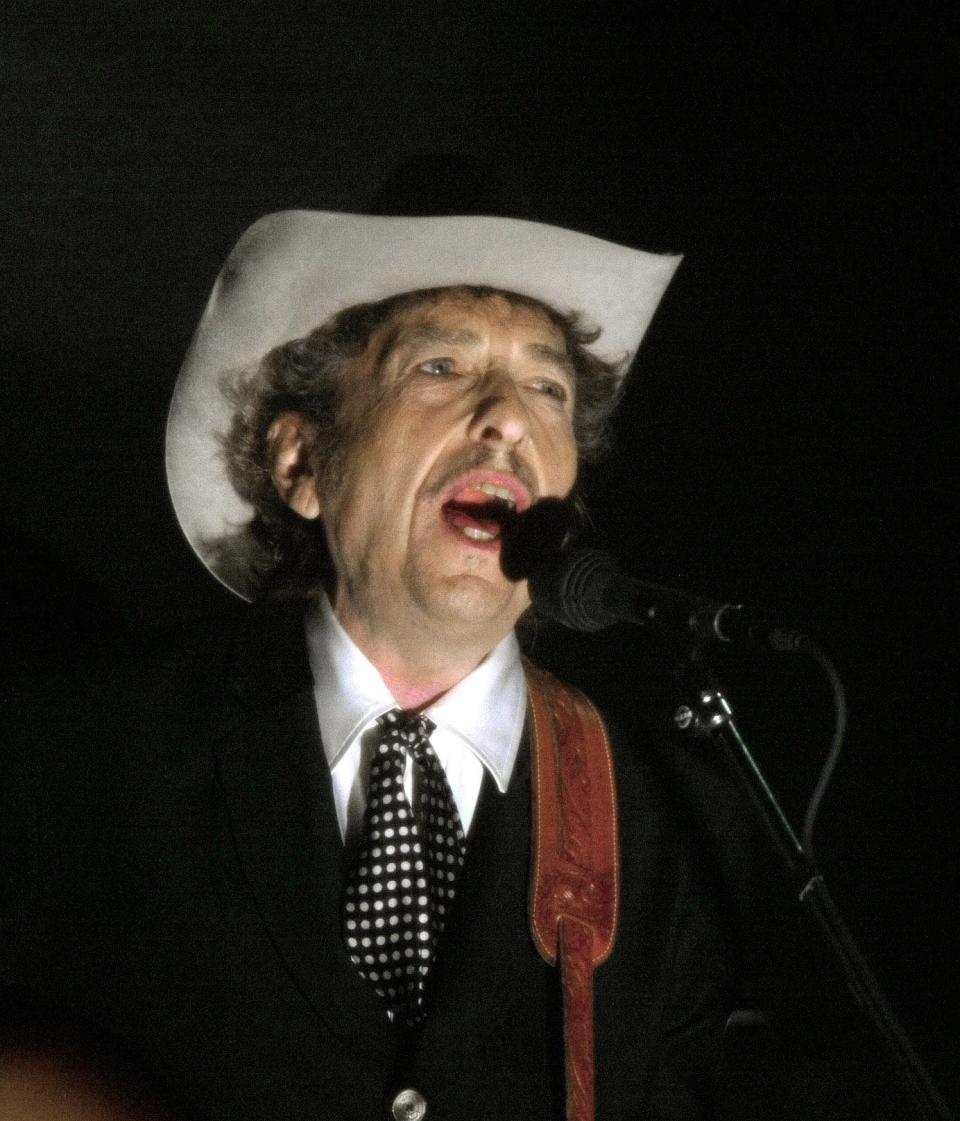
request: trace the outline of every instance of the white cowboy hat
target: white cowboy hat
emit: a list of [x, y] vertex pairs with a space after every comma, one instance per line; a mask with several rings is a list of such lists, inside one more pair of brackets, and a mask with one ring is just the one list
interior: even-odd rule
[[255, 511], [232, 489], [221, 453], [221, 439], [230, 427], [232, 407], [222, 391], [222, 376], [254, 365], [277, 344], [305, 335], [344, 308], [413, 290], [458, 285], [486, 285], [531, 296], [563, 312], [576, 311], [602, 332], [591, 350], [627, 369], [681, 257], [647, 253], [550, 225], [496, 217], [386, 217], [310, 211], [285, 211], [262, 217], [243, 234], [221, 271], [181, 369], [168, 416], [166, 439], [167, 479], [174, 508], [184, 534], [198, 556], [221, 582], [246, 599], [254, 594], [238, 577], [214, 570], [206, 555], [209, 544], [236, 532], [249, 522]]

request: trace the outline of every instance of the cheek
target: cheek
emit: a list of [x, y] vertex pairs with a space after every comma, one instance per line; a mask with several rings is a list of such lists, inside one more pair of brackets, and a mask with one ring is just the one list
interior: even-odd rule
[[555, 489], [565, 495], [573, 486], [576, 479], [578, 463], [578, 453], [576, 443], [571, 429], [556, 440], [552, 449], [552, 481]]
[[415, 445], [416, 430], [413, 426], [391, 425], [379, 428], [360, 444], [355, 444], [350, 452], [347, 473], [331, 513], [329, 530], [338, 538], [342, 551], [361, 555], [373, 548], [382, 549], [384, 541], [395, 542], [401, 538], [401, 525], [408, 514], [416, 481], [413, 469], [416, 460]]
[[373, 485], [378, 473], [369, 461], [369, 450], [353, 447], [346, 460], [344, 473], [329, 495], [322, 512], [330, 549], [335, 559], [348, 561], [363, 550], [371, 528], [377, 521], [378, 496]]

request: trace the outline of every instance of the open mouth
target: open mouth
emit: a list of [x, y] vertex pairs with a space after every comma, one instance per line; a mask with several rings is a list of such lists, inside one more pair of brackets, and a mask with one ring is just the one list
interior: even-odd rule
[[441, 508], [442, 515], [448, 526], [471, 541], [481, 545], [497, 542], [515, 521], [517, 513], [517, 497], [505, 487], [489, 482], [478, 482], [459, 489]]

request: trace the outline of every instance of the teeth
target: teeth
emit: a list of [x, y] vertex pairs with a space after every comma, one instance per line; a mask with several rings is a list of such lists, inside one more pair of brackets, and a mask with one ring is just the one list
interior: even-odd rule
[[481, 541], [487, 541], [495, 539], [496, 534], [484, 531], [476, 527], [464, 526], [461, 530], [462, 533], [472, 540]]
[[481, 483], [478, 488], [481, 492], [486, 493], [503, 501], [512, 509], [516, 506], [515, 500], [510, 492], [504, 488], [495, 485], [491, 483]]

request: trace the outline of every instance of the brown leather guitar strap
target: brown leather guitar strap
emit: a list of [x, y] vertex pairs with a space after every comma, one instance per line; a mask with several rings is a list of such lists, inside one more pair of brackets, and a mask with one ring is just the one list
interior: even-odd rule
[[614, 945], [619, 901], [619, 858], [615, 783], [608, 734], [601, 718], [587, 697], [525, 660], [531, 728], [531, 768], [533, 801], [532, 868], [530, 888], [530, 928], [536, 947], [547, 963], [560, 965], [563, 1006], [567, 1121], [594, 1121], [593, 969], [608, 957]]

